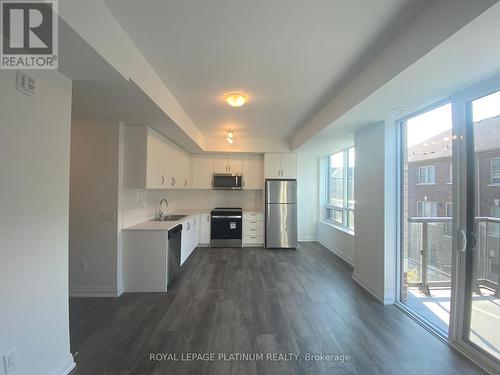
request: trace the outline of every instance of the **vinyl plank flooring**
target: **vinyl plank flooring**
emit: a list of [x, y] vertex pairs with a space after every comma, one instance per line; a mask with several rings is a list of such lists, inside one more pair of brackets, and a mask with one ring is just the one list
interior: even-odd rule
[[[258, 248], [232, 249], [218, 249], [198, 248], [185, 263], [168, 293], [127, 293], [118, 298], [70, 298], [70, 328], [72, 353], [79, 352], [75, 359], [77, 366], [70, 375], [133, 375], [208, 374], [221, 375], [340, 374], [351, 375], [380, 374], [384, 375], [434, 373], [454, 375], [482, 373], [476, 367], [453, 351], [394, 306], [383, 306], [352, 280], [352, 268], [318, 243], [300, 243], [297, 250], [270, 250]], [[305, 360], [308, 354], [343, 354], [352, 356], [349, 361]], [[214, 361], [186, 358], [192, 353], [214, 355]], [[170, 356], [151, 361], [150, 354]], [[271, 353], [289, 356], [280, 358], [266, 356]], [[263, 355], [254, 360], [249, 355]]]

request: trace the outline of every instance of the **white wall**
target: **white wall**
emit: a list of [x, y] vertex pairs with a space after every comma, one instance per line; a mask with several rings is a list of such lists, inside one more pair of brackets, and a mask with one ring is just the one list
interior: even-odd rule
[[[118, 223], [121, 213], [119, 209], [119, 173], [120, 165], [119, 154], [120, 126], [118, 122], [79, 122], [73, 121], [71, 128], [71, 163], [69, 241], [69, 282], [71, 295], [94, 295], [113, 296], [118, 295], [119, 286], [117, 276], [120, 268], [118, 264], [119, 249], [118, 242], [119, 235]], [[82, 266], [81, 262], [86, 262], [86, 269]], [[110, 214], [111, 218], [105, 217], [106, 212]]]
[[68, 287], [68, 222], [71, 103], [71, 81], [56, 71], [29, 71], [36, 80], [36, 96], [32, 98], [15, 90], [16, 72], [0, 70], [0, 192], [0, 310], [0, 355], [16, 347], [15, 360], [17, 364], [13, 374], [20, 375], [47, 374], [64, 374], [73, 364], [69, 341]]
[[318, 157], [304, 154], [298, 154], [297, 157], [298, 208], [298, 241], [312, 241], [317, 240], [318, 236], [317, 232], [318, 212]]
[[320, 221], [318, 224], [318, 240], [321, 244], [352, 265], [354, 258], [354, 235], [343, 231], [324, 221]]
[[384, 192], [385, 176], [384, 172], [385, 164], [385, 123], [378, 123], [359, 132], [355, 135], [356, 163], [354, 188], [356, 205], [355, 220], [354, 255], [353, 263], [354, 269], [353, 278], [377, 297], [380, 301], [384, 301]]
[[318, 159], [317, 163], [318, 165], [319, 207], [317, 228], [318, 234], [318, 240], [321, 244], [352, 265], [354, 257], [354, 235], [346, 232], [335, 227], [325, 220], [326, 213], [325, 209], [326, 201], [326, 184], [327, 158], [323, 157]]

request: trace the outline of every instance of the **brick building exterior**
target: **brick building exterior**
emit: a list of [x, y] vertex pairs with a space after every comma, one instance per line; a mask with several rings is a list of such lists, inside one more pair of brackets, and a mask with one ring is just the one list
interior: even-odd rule
[[[407, 160], [406, 175], [407, 183], [405, 187], [407, 199], [405, 208], [408, 218], [423, 217], [452, 217], [452, 211], [452, 140], [451, 130], [435, 136], [409, 148], [406, 155]], [[475, 162], [475, 217], [500, 217], [500, 157], [500, 117], [494, 117], [474, 124]], [[451, 270], [451, 223], [428, 223], [429, 239], [428, 260], [435, 273], [429, 276], [443, 281]], [[500, 224], [485, 222], [478, 224], [479, 239], [484, 247], [482, 265], [486, 273], [498, 281], [500, 244], [499, 240]], [[408, 246], [408, 257], [416, 260], [420, 259], [422, 223], [409, 223], [406, 236], [410, 239]]]

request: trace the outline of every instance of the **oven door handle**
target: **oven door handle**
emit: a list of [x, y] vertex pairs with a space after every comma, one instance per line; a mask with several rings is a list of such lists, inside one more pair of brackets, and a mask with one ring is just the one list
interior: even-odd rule
[[210, 217], [213, 219], [240, 219], [243, 217], [241, 216], [234, 215], [222, 216], [218, 215], [214, 215]]

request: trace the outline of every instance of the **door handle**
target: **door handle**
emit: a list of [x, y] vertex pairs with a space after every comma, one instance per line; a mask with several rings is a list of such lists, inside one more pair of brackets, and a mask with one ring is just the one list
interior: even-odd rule
[[466, 231], [463, 229], [459, 230], [459, 232], [462, 239], [462, 245], [459, 249], [460, 252], [465, 252], [467, 248], [467, 238]]
[[470, 243], [470, 248], [473, 249], [476, 247], [477, 241], [475, 234], [471, 232], [469, 235], [470, 235], [471, 245]]

